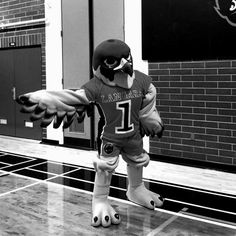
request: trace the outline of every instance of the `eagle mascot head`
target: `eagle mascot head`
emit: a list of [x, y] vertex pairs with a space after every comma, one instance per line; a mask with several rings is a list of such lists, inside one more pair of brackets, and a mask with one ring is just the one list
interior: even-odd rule
[[133, 63], [131, 54], [130, 49], [128, 45], [122, 41], [117, 39], [109, 39], [104, 41], [97, 46], [94, 51], [92, 65], [93, 63], [93, 70], [95, 77], [101, 79], [105, 83], [111, 86], [117, 86], [129, 89], [132, 86], [134, 77], [135, 77], [133, 69]]

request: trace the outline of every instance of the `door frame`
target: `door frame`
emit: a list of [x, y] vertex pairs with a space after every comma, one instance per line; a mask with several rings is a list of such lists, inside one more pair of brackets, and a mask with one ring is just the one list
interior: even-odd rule
[[[0, 51], [5, 51], [9, 56], [9, 66], [12, 68], [9, 68], [10, 74], [9, 80], [12, 86], [9, 89], [9, 94], [8, 96], [12, 98], [8, 105], [13, 108], [12, 114], [9, 114], [10, 117], [13, 116], [12, 122], [13, 132], [8, 132], [1, 133], [4, 135], [25, 138], [40, 140], [42, 139], [42, 129], [39, 125], [39, 122], [33, 123], [29, 120], [29, 114], [24, 114], [20, 113], [20, 107], [15, 101], [16, 97], [23, 93], [32, 91], [33, 90], [37, 90], [42, 88], [42, 49], [41, 45], [33, 45], [35, 46], [11, 47], [5, 48], [1, 48]], [[37, 76], [35, 76], [32, 74], [34, 78], [38, 78], [36, 82], [30, 84], [34, 86], [29, 86], [29, 82], [30, 76], [25, 76], [25, 71], [30, 72], [31, 69], [33, 73], [35, 72]], [[21, 67], [18, 68], [18, 62], [24, 63], [24, 60], [26, 60], [26, 64], [21, 75]], [[21, 81], [25, 84], [30, 87], [28, 91], [24, 87], [25, 85], [22, 86], [22, 84], [20, 80], [25, 78], [27, 79]], [[28, 59], [31, 63], [33, 58], [34, 58], [33, 62], [36, 62], [27, 67], [27, 61]], [[27, 49], [36, 49], [40, 51], [37, 51], [27, 51]], [[19, 54], [20, 51], [24, 54]], [[31, 130], [29, 129], [34, 128]]]

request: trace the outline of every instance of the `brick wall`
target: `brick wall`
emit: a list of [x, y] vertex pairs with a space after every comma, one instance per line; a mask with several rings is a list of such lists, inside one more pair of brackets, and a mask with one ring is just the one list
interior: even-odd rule
[[[19, 47], [32, 46], [41, 45], [42, 61], [42, 88], [46, 88], [46, 75], [45, 52], [45, 23], [41, 22], [33, 24], [26, 24], [4, 28], [5, 24], [17, 23], [19, 22], [31, 20], [41, 19], [45, 17], [44, 0], [0, 0], [0, 48]], [[46, 131], [44, 128], [43, 132], [43, 136], [46, 136]]]
[[154, 138], [150, 140], [150, 153], [165, 156], [198, 160], [217, 163], [222, 163], [230, 165], [236, 165], [236, 61], [207, 61], [164, 63], [149, 63], [149, 74], [152, 76], [154, 85], [157, 87], [157, 107], [165, 123], [165, 130], [164, 135], [161, 140]]

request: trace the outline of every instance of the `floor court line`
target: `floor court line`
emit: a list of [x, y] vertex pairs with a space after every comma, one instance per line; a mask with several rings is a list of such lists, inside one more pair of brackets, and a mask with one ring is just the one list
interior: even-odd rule
[[[236, 230], [236, 226], [232, 226], [234, 225], [224, 223], [211, 220], [207, 219], [200, 218], [196, 216], [193, 216], [185, 215], [185, 213], [178, 212], [174, 212], [169, 210], [167, 210], [160, 208], [155, 208], [154, 211], [156, 211], [166, 213], [172, 215], [178, 216], [180, 217], [189, 219], [211, 224]], [[125, 203], [129, 205], [133, 205], [142, 208], [142, 206], [136, 204], [130, 201], [117, 198], [108, 196], [110, 197], [108, 198], [119, 202]], [[88, 193], [86, 190], [76, 189], [74, 190], [76, 191]], [[92, 192], [89, 192], [89, 194], [92, 194]], [[69, 186], [64, 186], [67, 187]], [[69, 188], [71, 188], [70, 186]]]
[[[11, 167], [9, 168], [13, 167], [17, 167], [19, 165], [24, 164], [35, 160], [37, 159], [32, 159], [30, 160], [14, 164], [10, 164], [2, 162], [7, 165], [7, 166], [0, 168], [0, 171], [5, 171], [5, 169]], [[27, 167], [23, 167], [12, 171], [9, 171], [9, 173], [13, 173], [15, 171], [21, 170], [26, 168]], [[47, 163], [46, 159], [45, 161], [44, 161], [41, 163], [39, 164], [46, 163]], [[34, 164], [33, 164], [28, 167], [30, 167], [36, 165]]]
[[[33, 165], [29, 165], [31, 166], [24, 167], [14, 170], [8, 173], [14, 173], [14, 172], [22, 170], [27, 168], [28, 167], [29, 168], [35, 165], [34, 163]], [[47, 163], [47, 161], [40, 163], [41, 164]], [[4, 169], [0, 169], [3, 170], [4, 172]], [[14, 165], [12, 166], [17, 166], [15, 165]], [[20, 162], [20, 164], [21, 164], [21, 163]]]
[[[229, 226], [235, 227], [236, 230], [236, 224], [226, 221], [222, 220], [217, 220], [218, 223], [221, 223], [226, 225]], [[214, 218], [209, 217], [201, 216], [201, 219], [211, 220], [214, 221]], [[195, 214], [194, 213], [186, 212], [182, 214], [190, 216], [195, 216]], [[228, 226], [227, 228], [229, 228]]]
[[[184, 215], [183, 213], [179, 212], [178, 213], [167, 210], [166, 210], [159, 208], [155, 208], [154, 210], [172, 215], [171, 220], [172, 218], [172, 222], [179, 217], [181, 217], [206, 223], [212, 224], [218, 226], [224, 227], [236, 230], [236, 226], [234, 226], [224, 223], [214, 221], [197, 217], [196, 216]], [[45, 180], [37, 180], [37, 182], [11, 191], [5, 192], [7, 193], [0, 194], [0, 197], [4, 196], [13, 192], [16, 192], [26, 188], [34, 186], [41, 183], [46, 183], [52, 185], [60, 186], [63, 188], [69, 189], [74, 191], [79, 192], [85, 193], [90, 195], [94, 194], [92, 192], [80, 189], [74, 188], [69, 186], [57, 184], [58, 183], [49, 182], [48, 180], [61, 176], [63, 176], [63, 174], [59, 175], [58, 175]], [[130, 205], [131, 205], [138, 207], [142, 207], [138, 205], [129, 201], [113, 197], [109, 196], [109, 199], [124, 203]], [[27, 177], [29, 176], [24, 176], [24, 178], [32, 179], [35, 180], [35, 178]], [[11, 173], [14, 175], [22, 177], [22, 175]], [[12, 172], [7, 172], [5, 171], [6, 174], [12, 174], [10, 173]]]
[[[14, 192], [16, 192], [29, 187], [42, 183], [53, 184], [58, 185], [57, 183], [53, 183], [48, 181], [49, 180], [60, 177], [67, 177], [63, 175], [66, 173], [61, 173], [63, 174], [58, 174], [54, 176], [44, 180], [39, 180], [28, 176], [24, 176], [24, 178], [33, 179], [31, 180], [36, 180], [36, 182], [32, 184], [6, 192], [7, 193], [0, 194], [0, 197], [11, 193]], [[184, 215], [180, 213], [176, 213], [174, 212], [161, 209], [156, 209], [156, 210], [171, 214], [174, 216], [179, 216], [187, 218], [192, 218], [190, 219], [198, 220], [209, 223], [217, 225], [234, 229], [236, 229], [234, 226], [223, 223], [221, 223], [213, 221], [206, 219], [199, 218], [195, 216]], [[84, 190], [73, 188], [75, 187], [65, 186], [67, 185], [62, 185], [62, 187], [70, 189], [74, 191], [83, 192], [87, 194], [92, 194], [92, 192]], [[4, 171], [4, 169], [1, 171], [5, 172], [1, 175], [3, 176], [5, 174], [11, 174], [13, 175], [22, 177], [22, 175], [12, 172]], [[126, 203], [127, 204], [131, 204], [137, 206], [136, 204], [132, 204], [131, 202], [124, 200], [111, 197], [108, 197], [117, 201], [121, 201]], [[68, 172], [65, 174], [72, 172], [76, 170], [72, 170]], [[49, 162], [54, 163], [56, 163], [53, 161], [49, 161]], [[44, 161], [43, 163], [47, 163], [48, 161]], [[20, 163], [18, 163], [14, 165], [18, 165]], [[38, 165], [43, 164], [41, 163], [39, 164], [36, 165]], [[30, 168], [30, 166], [26, 167], [29, 168]], [[20, 169], [24, 169], [26, 168], [22, 168]], [[57, 163], [61, 164], [60, 162]], [[27, 162], [29, 161], [24, 161]], [[79, 169], [82, 167], [78, 168]], [[205, 192], [207, 191], [202, 191]], [[222, 194], [217, 194], [220, 195]], [[34, 165], [31, 166], [34, 166], [35, 164]]]
[[207, 207], [200, 205], [190, 203], [182, 201], [175, 200], [173, 199], [166, 198], [164, 199], [172, 202], [173, 202], [185, 204], [189, 206], [192, 206], [205, 209], [212, 210], [219, 212], [225, 213], [229, 213], [233, 215], [236, 215], [236, 213], [228, 211], [226, 211], [218, 209]]
[[200, 189], [193, 187], [189, 187], [177, 184], [172, 184], [165, 182], [151, 180], [144, 178], [144, 181], [147, 181], [153, 183], [157, 183], [163, 185], [174, 187], [179, 187], [177, 188], [189, 190], [202, 193], [205, 193], [218, 196], [227, 197], [228, 197], [228, 196], [236, 199], [236, 196], [231, 194], [224, 194], [217, 192]]
[[236, 226], [232, 226], [234, 225], [224, 223], [211, 220], [202, 218], [200, 218], [196, 216], [185, 215], [185, 213], [178, 212], [178, 213], [167, 210], [162, 209], [160, 208], [156, 208], [155, 211], [157, 211], [170, 214], [175, 215], [180, 217], [189, 219], [194, 220], [201, 222], [210, 224], [218, 226], [227, 228], [234, 229], [236, 230]]
[[[166, 227], [169, 225], [178, 218], [180, 217], [176, 215], [174, 215], [171, 217], [159, 226], [147, 234], [147, 236], [154, 236], [158, 234], [160, 232]], [[181, 211], [181, 212], [186, 211], [189, 209], [187, 208], [183, 208]]]
[[[27, 188], [30, 187], [34, 186], [41, 183], [52, 183], [47, 180], [49, 180], [59, 177], [63, 177], [64, 173], [56, 175], [47, 179], [43, 180], [38, 180], [38, 179], [27, 176], [23, 176], [19, 174], [13, 172], [9, 172], [2, 170], [4, 173], [0, 177], [3, 176], [4, 176], [4, 174], [12, 175], [14, 176], [21, 177], [33, 180], [37, 181], [36, 182], [19, 188], [17, 188], [13, 190], [0, 194], [0, 197], [5, 196], [5, 195], [13, 193]], [[73, 170], [70, 171], [66, 173], [69, 173], [75, 171]]]
[[34, 160], [35, 158], [31, 156], [24, 155], [13, 153], [5, 153], [1, 155], [0, 156], [7, 156], [8, 155], [18, 157], [22, 157], [22, 158]]
[[[158, 182], [159, 183], [168, 186], [172, 186], [177, 187], [182, 189], [193, 190], [197, 192], [207, 193], [210, 194], [220, 196], [229, 196], [236, 199], [236, 196], [235, 196], [228, 194], [223, 194], [215, 192], [208, 191], [199, 189], [186, 187], [184, 186], [171, 184], [163, 182], [155, 181], [144, 178], [144, 181], [146, 181], [154, 183]], [[12, 173], [16, 171], [22, 170], [23, 169], [28, 168], [39, 165], [46, 163], [51, 163], [62, 164], [62, 163], [54, 161], [50, 161], [46, 160], [41, 163], [37, 164], [35, 164], [12, 171]], [[28, 156], [23, 156], [22, 154], [22, 157], [27, 157], [25, 158], [32, 159], [27, 161], [26, 161], [12, 165], [9, 165], [12, 166], [10, 167], [15, 166], [29, 162], [36, 159], [33, 158]], [[75, 166], [77, 165], [67, 164], [66, 163], [64, 164], [69, 166], [76, 167], [79, 169], [82, 168], [90, 170], [90, 168]], [[115, 174], [122, 177], [126, 177], [126, 176], [122, 174], [117, 173]], [[0, 170], [4, 170], [4, 168], [9, 167], [9, 166], [5, 166], [7, 167], [3, 167]], [[37, 170], [37, 171], [41, 172], [38, 170]], [[14, 155], [17, 156], [19, 155]], [[7, 153], [6, 155], [8, 155]], [[46, 173], [45, 171], [44, 173]]]
[[53, 172], [47, 171], [47, 172], [42, 170], [31, 168], [37, 166], [37, 165], [46, 164], [44, 163], [46, 162], [42, 163], [36, 165], [24, 167], [23, 168], [12, 171], [12, 173], [17, 172], [15, 171], [23, 170], [25, 169], [30, 170], [41, 173], [55, 175], [55, 177], [66, 174], [73, 172], [80, 169], [82, 168], [79, 168], [69, 171], [66, 172], [61, 174], [56, 174]]
[[[47, 161], [39, 164], [34, 165], [21, 168], [7, 173], [11, 174], [11, 173], [15, 175], [23, 177], [22, 176], [22, 175], [15, 173], [17, 171], [27, 169], [33, 170], [37, 172], [44, 173], [54, 174], [56, 176], [54, 176], [50, 178], [46, 179], [46, 181], [49, 180], [59, 177], [64, 177], [68, 179], [78, 180], [82, 181], [86, 183], [92, 183], [92, 184], [95, 182], [81, 179], [78, 179], [73, 177], [65, 176], [65, 174], [67, 174], [72, 173], [81, 169], [83, 168], [81, 167], [77, 167], [77, 169], [69, 171], [65, 173], [60, 174], [56, 174], [51, 172], [46, 172], [41, 170], [37, 170], [31, 169], [31, 167], [39, 165], [46, 163], [47, 163]], [[114, 189], [121, 190], [127, 190], [125, 189], [113, 186], [110, 186]], [[35, 180], [35, 178], [27, 176], [23, 176], [29, 178], [33, 180]], [[40, 180], [43, 181], [44, 183], [44, 180]], [[50, 162], [53, 163], [55, 162]], [[76, 166], [71, 166], [74, 167]], [[4, 171], [3, 169], [2, 171]], [[1, 174], [0, 176], [1, 178]], [[0, 195], [1, 197], [1, 193]]]
[[[36, 166], [46, 163], [44, 162], [48, 163], [61, 165], [65, 165], [70, 167], [74, 167], [79, 169], [83, 168], [83, 167], [76, 165], [64, 163], [54, 161], [48, 160], [44, 160], [46, 161], [41, 163], [35, 164], [32, 166]], [[27, 168], [33, 167], [31, 166]], [[38, 159], [37, 157], [36, 159]]]
[[[31, 160], [35, 160], [36, 159], [32, 159], [18, 163], [14, 164], [5, 163], [3, 162], [1, 163], [7, 164], [11, 167], [16, 166], [18, 165], [27, 163], [33, 161]], [[3, 167], [2, 169], [3, 169], [7, 167]]]

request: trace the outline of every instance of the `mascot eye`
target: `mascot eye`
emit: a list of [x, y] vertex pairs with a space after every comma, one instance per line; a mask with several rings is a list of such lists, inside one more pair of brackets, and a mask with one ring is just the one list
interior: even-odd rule
[[131, 53], [129, 53], [127, 57], [126, 55], [124, 58], [131, 66], [133, 63], [133, 62]]
[[132, 63], [132, 57], [130, 53], [126, 59], [129, 63]]
[[113, 58], [108, 58], [104, 60], [104, 64], [110, 69], [112, 69], [116, 67], [119, 63], [117, 59]]

